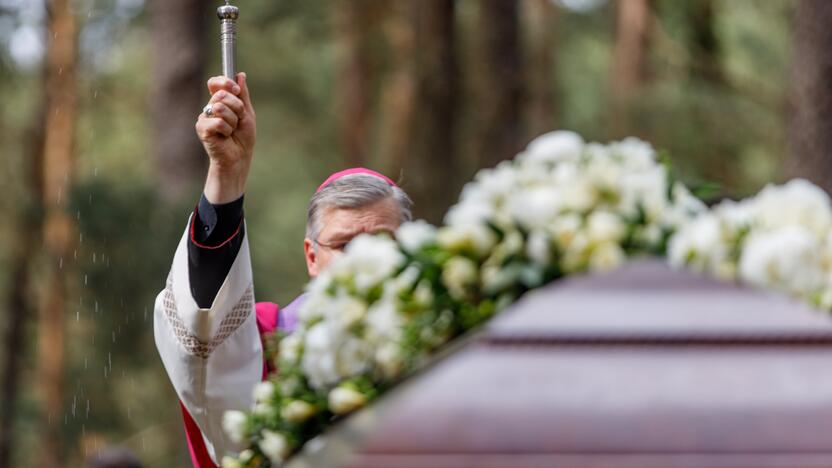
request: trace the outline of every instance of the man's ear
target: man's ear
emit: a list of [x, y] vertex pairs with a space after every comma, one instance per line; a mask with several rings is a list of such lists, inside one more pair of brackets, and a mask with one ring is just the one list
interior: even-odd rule
[[305, 238], [304, 241], [304, 251], [308, 274], [310, 278], [315, 278], [319, 271], [317, 260], [317, 255], [312, 240]]

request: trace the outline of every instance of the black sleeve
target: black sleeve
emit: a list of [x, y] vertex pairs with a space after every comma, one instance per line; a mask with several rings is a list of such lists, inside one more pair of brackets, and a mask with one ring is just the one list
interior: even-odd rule
[[190, 229], [188, 246], [189, 276], [192, 297], [200, 308], [210, 308], [238, 253], [244, 236], [243, 211], [243, 197], [229, 203], [215, 205], [210, 203], [203, 194], [194, 212]]

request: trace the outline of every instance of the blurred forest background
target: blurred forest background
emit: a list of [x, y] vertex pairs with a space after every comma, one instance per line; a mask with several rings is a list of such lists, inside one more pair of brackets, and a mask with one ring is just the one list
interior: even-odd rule
[[[248, 73], [259, 123], [258, 142], [246, 202], [258, 298], [286, 303], [301, 291], [306, 279], [302, 250], [306, 202], [317, 185], [333, 170], [364, 164], [399, 179], [417, 202], [416, 214], [436, 223], [475, 171], [510, 157], [535, 135], [560, 127], [603, 141], [636, 134], [666, 151], [676, 171], [688, 183], [716, 182], [721, 188], [717, 196], [742, 196], [795, 175], [806, 175], [829, 190], [832, 170], [832, 2], [820, 0], [239, 0], [239, 68]], [[188, 465], [178, 404], [156, 352], [152, 335], [152, 304], [161, 287], [188, 214], [198, 198], [207, 162], [192, 127], [208, 95], [203, 82], [219, 70], [217, 3], [200, 0], [0, 0], [0, 188], [0, 289], [0, 386], [0, 466], [83, 466], [85, 459], [104, 447], [124, 446], [153, 468]]]

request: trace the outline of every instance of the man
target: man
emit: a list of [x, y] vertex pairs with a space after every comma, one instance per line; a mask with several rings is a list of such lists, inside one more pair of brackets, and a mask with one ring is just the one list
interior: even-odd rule
[[[303, 295], [281, 311], [273, 303], [254, 303], [250, 256], [243, 217], [243, 199], [256, 137], [256, 118], [247, 86], [246, 74], [240, 73], [236, 82], [224, 77], [213, 77], [208, 82], [211, 99], [196, 123], [196, 131], [208, 155], [210, 162], [203, 193], [176, 251], [165, 289], [156, 298], [154, 318], [154, 335], [162, 361], [180, 399], [193, 465], [200, 468], [215, 466], [226, 452], [237, 449], [222, 431], [223, 412], [232, 409], [250, 409], [253, 404], [252, 389], [266, 374], [260, 335], [278, 328], [292, 331]], [[401, 223], [410, 219], [411, 202], [407, 195], [388, 178], [371, 170], [356, 168], [334, 174], [319, 187], [309, 204], [306, 235], [303, 246], [309, 276], [313, 278], [338, 256], [353, 237], [363, 233], [394, 232]]]

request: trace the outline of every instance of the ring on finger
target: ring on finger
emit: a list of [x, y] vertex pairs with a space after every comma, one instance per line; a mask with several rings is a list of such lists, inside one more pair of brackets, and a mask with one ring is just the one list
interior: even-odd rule
[[206, 116], [211, 117], [213, 116], [213, 106], [210, 102], [209, 104], [205, 105], [202, 111]]

